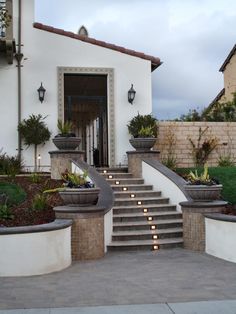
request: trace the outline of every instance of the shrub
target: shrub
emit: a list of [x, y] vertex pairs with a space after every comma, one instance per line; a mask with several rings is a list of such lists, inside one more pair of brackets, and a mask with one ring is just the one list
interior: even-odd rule
[[7, 182], [0, 182], [0, 194], [5, 194], [7, 199], [7, 205], [12, 206], [12, 205], [16, 205], [22, 203], [26, 198], [26, 194], [24, 190], [19, 186], [18, 185]]
[[48, 205], [48, 196], [45, 194], [36, 194], [32, 202], [32, 209], [35, 210], [40, 210], [38, 211], [42, 210], [46, 209], [46, 208]]
[[0, 153], [0, 174], [7, 175], [13, 177], [21, 172], [23, 165], [23, 164], [18, 157], [19, 156], [9, 156], [5, 153]]
[[175, 170], [177, 167], [177, 158], [174, 156], [172, 155], [168, 155], [162, 159], [162, 161], [163, 165], [164, 165], [172, 170]]
[[206, 138], [202, 140], [208, 129], [208, 127], [206, 127], [203, 131], [201, 127], [200, 126], [198, 136], [196, 144], [195, 144], [191, 138], [189, 138], [189, 141], [192, 147], [192, 154], [194, 161], [195, 166], [203, 166], [207, 161], [209, 157], [213, 150], [217, 147], [218, 143], [218, 139], [215, 137]]
[[29, 178], [32, 183], [40, 183], [41, 179], [40, 175], [37, 173], [32, 173]]
[[11, 211], [9, 207], [5, 204], [0, 204], [0, 219], [4, 220], [13, 219], [14, 217], [14, 216]]
[[177, 157], [175, 151], [176, 144], [177, 140], [174, 132], [170, 126], [169, 126], [165, 134], [164, 139], [164, 148], [163, 146], [164, 151], [162, 159], [162, 163], [167, 167], [173, 170], [175, 170], [177, 167]]
[[[157, 137], [158, 129], [157, 123], [157, 119], [155, 118], [151, 115], [141, 115], [139, 114], [133, 118], [127, 125], [129, 133], [135, 138], [142, 137]], [[148, 135], [144, 136], [146, 132], [146, 134]]]
[[219, 156], [218, 161], [218, 166], [221, 167], [231, 167], [235, 165], [234, 159], [230, 154], [228, 155], [223, 155]]

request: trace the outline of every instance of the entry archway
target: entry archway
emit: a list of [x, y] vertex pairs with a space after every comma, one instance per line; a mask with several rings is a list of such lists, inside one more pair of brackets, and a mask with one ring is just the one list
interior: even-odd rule
[[82, 139], [82, 145], [81, 149], [85, 150], [86, 154], [86, 159], [89, 164], [97, 166], [115, 166], [115, 143], [114, 110], [113, 90], [114, 86], [113, 81], [113, 69], [97, 68], [93, 69], [89, 68], [72, 68], [58, 67], [58, 74], [59, 96], [58, 118], [64, 120], [71, 120], [75, 126], [75, 131]]

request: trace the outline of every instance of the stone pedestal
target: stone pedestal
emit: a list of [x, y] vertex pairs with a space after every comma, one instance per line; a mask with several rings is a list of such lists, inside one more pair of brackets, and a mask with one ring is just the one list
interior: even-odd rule
[[202, 202], [195, 202], [182, 202], [180, 203], [182, 211], [183, 217], [183, 232], [184, 248], [189, 249], [195, 251], [205, 251], [205, 220], [204, 215], [208, 213], [212, 213], [221, 212], [226, 208], [227, 202], [222, 201]]
[[61, 179], [61, 173], [65, 172], [65, 170], [71, 171], [71, 160], [80, 161], [84, 161], [85, 152], [83, 151], [69, 150], [58, 150], [56, 151], [51, 151], [49, 152], [51, 160], [51, 178], [54, 179]]
[[158, 160], [159, 158], [160, 151], [154, 150], [150, 150], [146, 151], [129, 151], [127, 152], [128, 160], [128, 172], [132, 173], [135, 177], [142, 177], [142, 161], [144, 158], [147, 159], [153, 159]]
[[71, 238], [72, 260], [76, 261], [79, 260], [93, 260], [101, 258], [104, 256], [104, 208], [94, 207], [96, 206], [85, 207], [59, 206], [54, 208], [56, 215], [56, 219], [72, 219], [73, 221], [71, 234]]

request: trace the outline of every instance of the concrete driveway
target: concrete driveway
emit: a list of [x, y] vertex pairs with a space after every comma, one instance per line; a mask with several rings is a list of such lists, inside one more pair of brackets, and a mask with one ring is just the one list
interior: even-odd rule
[[[230, 300], [236, 300], [236, 264], [224, 261], [202, 253], [197, 253], [181, 249], [153, 251], [145, 251], [126, 253], [109, 253], [102, 259], [94, 261], [77, 262], [67, 269], [63, 271], [47, 275], [20, 278], [16, 277], [0, 278], [0, 309], [40, 309], [90, 307], [118, 305], [149, 305], [203, 301]], [[4, 311], [0, 313], [10, 313]]]

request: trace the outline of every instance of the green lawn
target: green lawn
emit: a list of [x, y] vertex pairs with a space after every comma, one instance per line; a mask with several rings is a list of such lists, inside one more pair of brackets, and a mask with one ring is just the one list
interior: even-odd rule
[[18, 185], [6, 182], [0, 182], [0, 194], [6, 194], [8, 198], [7, 203], [7, 204], [11, 206], [12, 205], [19, 204], [25, 200], [26, 198], [26, 194], [24, 190], [20, 187]]
[[[220, 184], [224, 185], [223, 186], [222, 196], [225, 200], [229, 202], [229, 203], [236, 204], [236, 167], [209, 167], [209, 173], [212, 178], [215, 178], [219, 180]], [[179, 168], [175, 171], [179, 174], [188, 174], [190, 170], [193, 170], [197, 169], [200, 174], [203, 170], [203, 168]]]

